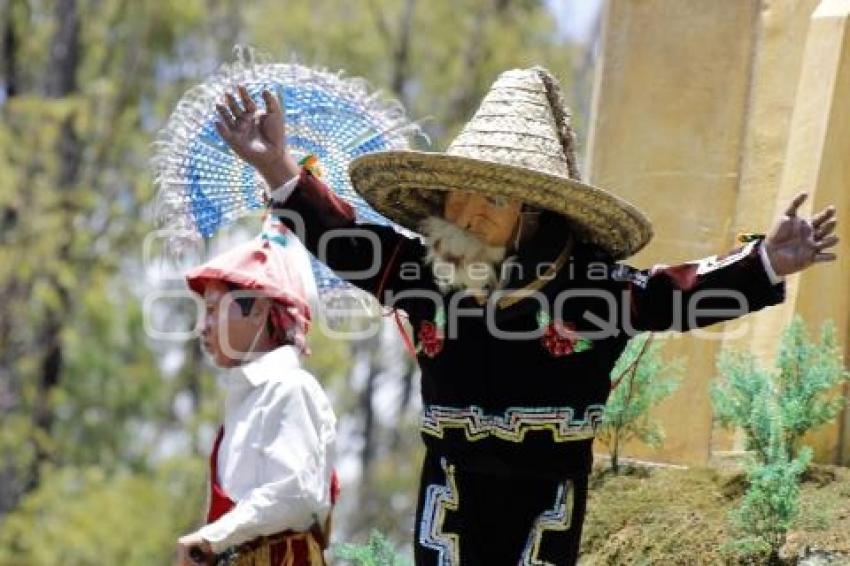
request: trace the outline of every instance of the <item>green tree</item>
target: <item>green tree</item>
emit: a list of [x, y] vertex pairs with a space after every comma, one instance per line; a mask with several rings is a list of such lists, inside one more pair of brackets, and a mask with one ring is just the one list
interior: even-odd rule
[[[153, 187], [148, 170], [151, 141], [183, 92], [230, 58], [234, 42], [247, 42], [283, 57], [294, 51], [307, 61], [363, 76], [409, 105], [412, 117], [423, 118], [437, 145], [445, 143], [474, 109], [490, 82], [505, 68], [543, 63], [569, 82], [569, 48], [556, 37], [554, 23], [543, 1], [471, 0], [427, 3], [415, 0], [301, 1], [288, 3], [285, 10], [272, 1], [201, 0], [142, 2], [126, 0], [0, 0], [0, 355], [0, 537], [4, 564], [145, 563], [165, 563], [176, 538], [200, 519], [205, 472], [204, 460], [219, 413], [219, 395], [196, 342], [158, 344], [143, 333], [141, 300], [154, 285], [142, 260], [142, 241], [155, 225], [152, 213]], [[359, 459], [364, 484], [343, 492], [377, 502], [361, 515], [356, 504], [337, 516], [341, 534], [366, 532], [366, 522], [377, 524], [394, 540], [410, 542], [403, 518], [413, 514], [418, 443], [416, 439], [416, 368], [409, 360], [387, 365], [382, 359], [400, 354], [399, 340], [383, 339], [359, 346], [312, 334], [314, 355], [306, 364], [329, 387], [343, 430], [354, 430], [340, 442], [342, 454]], [[158, 308], [159, 328], [189, 328], [193, 317], [185, 308]], [[169, 515], [136, 552], [130, 548], [142, 527], [159, 521], [144, 509], [146, 503]], [[57, 551], [74, 539], [75, 552], [61, 556], [36, 547], [41, 536]], [[127, 498], [119, 504], [140, 514], [137, 524], [118, 516], [117, 495]], [[168, 475], [174, 453], [186, 464], [178, 480]], [[173, 500], [186, 514], [168, 506], [172, 480], [184, 497]], [[400, 392], [388, 402], [385, 393], [392, 384]], [[362, 368], [351, 370], [353, 360], [365, 360]]]
[[[0, 169], [0, 383], [0, 533], [3, 564], [163, 563], [172, 551], [174, 538], [188, 527], [186, 512], [199, 519], [203, 493], [175, 481], [180, 508], [161, 504], [165, 490], [163, 444], [183, 447], [183, 424], [174, 412], [175, 402], [185, 392], [185, 383], [165, 376], [141, 324], [140, 280], [144, 279], [140, 242], [152, 226], [144, 212], [153, 195], [147, 172], [148, 149], [153, 133], [152, 117], [170, 110], [170, 94], [186, 87], [177, 77], [162, 84], [156, 70], [174, 64], [176, 43], [206, 36], [203, 2], [138, 3], [121, 0], [59, 0], [44, 2], [9, 0], [0, 4]], [[138, 526], [161, 524], [164, 529], [139, 546], [139, 555], [130, 550], [141, 529], [121, 528], [135, 518], [117, 516], [127, 510], [140, 516]], [[204, 461], [190, 451], [184, 461], [198, 487], [203, 487]], [[200, 380], [211, 384], [208, 372], [197, 372]], [[55, 554], [44, 554], [47, 539]], [[169, 512], [169, 521], [154, 516]], [[150, 504], [146, 517], [138, 510]], [[109, 544], [96, 542], [109, 535]]]
[[307, 62], [344, 69], [351, 75], [364, 77], [377, 86], [385, 88], [405, 105], [413, 119], [424, 119], [424, 126], [434, 142], [434, 150], [442, 150], [471, 116], [486, 91], [500, 72], [510, 68], [544, 64], [562, 80], [565, 94], [570, 92], [573, 48], [557, 35], [555, 21], [543, 0], [469, 0], [447, 1], [399, 0], [358, 0], [342, 3], [332, 0], [319, 0], [289, 4], [284, 17], [269, 17], [279, 12], [279, 4], [273, 0], [260, 0], [244, 8], [244, 16], [256, 45], [276, 55], [296, 54]]
[[800, 479], [811, 458], [811, 449], [799, 446], [803, 435], [814, 428], [828, 422], [835, 417], [841, 405], [840, 399], [829, 398], [829, 391], [848, 379], [837, 350], [833, 325], [829, 322], [823, 323], [819, 342], [810, 340], [800, 317], [796, 317], [783, 333], [775, 367], [772, 371], [763, 369], [753, 355], [745, 352], [723, 351], [718, 357], [718, 370], [723, 379], [713, 382], [711, 392], [717, 420], [723, 427], [739, 427], [745, 434], [746, 448], [753, 453], [747, 465], [748, 487], [740, 506], [729, 515], [736, 535], [727, 545], [732, 554], [749, 558], [760, 556], [770, 562], [776, 562], [779, 550], [785, 541], [787, 532], [799, 512]]
[[653, 335], [649, 334], [631, 340], [612, 371], [611, 378], [614, 388], [608, 399], [602, 424], [596, 436], [607, 445], [611, 459], [611, 468], [616, 474], [619, 470], [619, 457], [623, 444], [633, 438], [653, 447], [661, 446], [664, 438], [662, 426], [650, 416], [651, 409], [675, 391], [682, 368], [681, 361], [664, 362], [659, 353], [660, 345], [652, 343]]
[[758, 457], [751, 458], [746, 465], [748, 487], [739, 506], [729, 513], [733, 537], [724, 545], [730, 554], [746, 560], [760, 558], [770, 563], [779, 563], [778, 553], [786, 540], [787, 532], [799, 514], [800, 479], [811, 458], [811, 451], [806, 447], [794, 458], [790, 457], [786, 440], [787, 425], [783, 420], [782, 411], [775, 395], [767, 393], [752, 399], [751, 409], [758, 432], [764, 442], [763, 451]]
[[836, 387], [850, 378], [850, 374], [845, 370], [836, 342], [834, 326], [830, 321], [822, 325], [819, 341], [814, 341], [809, 337], [802, 319], [798, 315], [783, 333], [775, 367], [772, 371], [763, 369], [754, 356], [746, 352], [723, 351], [718, 358], [718, 370], [723, 379], [713, 383], [711, 392], [717, 420], [722, 427], [740, 427], [745, 434], [747, 450], [754, 450], [762, 462], [769, 462], [769, 452], [773, 427], [772, 415], [764, 409], [763, 398], [775, 398], [783, 428], [783, 441], [791, 458], [796, 456], [802, 437], [809, 431], [831, 421], [840, 411], [843, 400], [831, 394]]
[[154, 473], [146, 474], [123, 472], [111, 475], [96, 467], [45, 467], [43, 485], [28, 496], [18, 510], [5, 519], [0, 536], [0, 565], [48, 565], [87, 566], [95, 564], [129, 564], [134, 565], [169, 564], [173, 559], [175, 534], [187, 531], [199, 518], [198, 500], [204, 496], [205, 484], [197, 479], [205, 471], [199, 462], [182, 459], [163, 462]]
[[[156, 97], [154, 70], [161, 56], [169, 51], [180, 30], [197, 23], [200, 11], [182, 3], [183, 9], [115, 0], [34, 2], [11, 0], [3, 5], [3, 48], [5, 100], [0, 108], [0, 157], [4, 170], [0, 199], [2, 246], [0, 250], [0, 301], [3, 305], [0, 330], [0, 383], [3, 388], [2, 430], [23, 431], [22, 422], [30, 423], [24, 438], [3, 438], [12, 455], [2, 473], [6, 482], [0, 509], [10, 509], [22, 494], [39, 486], [42, 466], [69, 460], [79, 445], [61, 437], [79, 424], [85, 429], [85, 419], [100, 409], [88, 406], [88, 414], [60, 412], [60, 406], [74, 407], [74, 395], [93, 385], [68, 381], [72, 363], [84, 379], [101, 375], [101, 370], [121, 368], [110, 391], [125, 396], [119, 375], [144, 376], [149, 385], [160, 373], [142, 340], [128, 341], [126, 333], [99, 333], [99, 341], [77, 331], [89, 324], [123, 324], [140, 319], [122, 308], [126, 301], [136, 301], [128, 272], [139, 271], [138, 260], [129, 257], [150, 227], [140, 214], [152, 191], [144, 169], [151, 132], [142, 125], [144, 107]], [[100, 395], [98, 404], [110, 423], [122, 413], [112, 414], [111, 401], [128, 406], [126, 400]], [[145, 400], [136, 400], [130, 407], [145, 407]], [[100, 446], [84, 433], [93, 450]], [[105, 427], [98, 437], [104, 438], [111, 427]], [[131, 369], [137, 359], [142, 367]]]

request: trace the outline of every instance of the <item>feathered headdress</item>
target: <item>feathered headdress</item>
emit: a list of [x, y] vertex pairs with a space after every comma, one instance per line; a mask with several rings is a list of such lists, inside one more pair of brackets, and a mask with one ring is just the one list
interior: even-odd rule
[[[371, 152], [408, 149], [413, 136], [424, 136], [419, 126], [409, 121], [401, 104], [371, 91], [364, 79], [347, 77], [342, 73], [313, 68], [297, 63], [273, 63], [258, 59], [252, 49], [236, 46], [236, 62], [221, 67], [216, 73], [184, 94], [158, 137], [152, 162], [158, 191], [157, 210], [162, 228], [171, 232], [168, 238], [170, 251], [177, 254], [204, 239], [209, 239], [221, 229], [242, 217], [265, 209], [267, 187], [254, 168], [240, 159], [219, 135], [215, 127], [218, 116], [214, 105], [223, 99], [226, 92], [234, 92], [237, 85], [244, 85], [259, 107], [264, 107], [261, 92], [267, 89], [280, 100], [284, 112], [289, 152], [298, 160], [310, 157], [322, 172], [324, 181], [341, 197], [354, 207], [359, 220], [393, 226], [403, 232], [410, 233], [374, 210], [352, 189], [347, 168], [353, 159]], [[313, 257], [311, 258], [318, 291], [348, 286]]]

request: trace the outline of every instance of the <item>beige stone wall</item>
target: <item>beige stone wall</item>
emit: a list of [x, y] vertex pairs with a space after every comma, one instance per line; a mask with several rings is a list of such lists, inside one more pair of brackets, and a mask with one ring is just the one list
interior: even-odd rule
[[[762, 231], [774, 220], [792, 117], [810, 17], [820, 0], [786, 0], [761, 3], [753, 59], [742, 159], [741, 176], [730, 238], [726, 245], [734, 246], [734, 234], [743, 231]], [[774, 325], [770, 315], [761, 314], [727, 325], [727, 330], [747, 329], [743, 338], [725, 340], [721, 346], [743, 349], [752, 348], [764, 360], [770, 360], [775, 352], [772, 348], [779, 338], [781, 324]], [[715, 429], [712, 439], [712, 450], [717, 451], [739, 450], [743, 447], [742, 438], [720, 429]]]
[[[759, 3], [750, 1], [611, 0], [607, 8], [602, 57], [598, 71], [588, 148], [588, 177], [592, 183], [615, 191], [645, 211], [655, 224], [655, 237], [647, 249], [628, 261], [636, 267], [647, 267], [657, 262], [670, 264], [710, 255], [728, 247], [737, 200], [752, 55]], [[685, 357], [688, 371], [677, 393], [657, 411], [667, 433], [665, 448], [656, 454], [639, 445], [629, 447], [629, 455], [689, 463], [705, 462], [709, 455], [712, 415], [706, 387], [713, 374], [713, 361], [719, 341], [697, 340], [690, 336], [671, 335], [664, 348], [671, 357]]]
[[[797, 312], [812, 325], [820, 325], [821, 321], [831, 318], [836, 324], [840, 340], [845, 346], [845, 360], [847, 355], [847, 332], [850, 320], [850, 227], [846, 220], [846, 211], [850, 210], [850, 0], [822, 0], [810, 20], [782, 175], [775, 212], [780, 213], [783, 204], [803, 187], [812, 194], [803, 212], [810, 213], [834, 203], [845, 218], [838, 231], [844, 242], [839, 251], [839, 261], [829, 266], [819, 266], [800, 275], [789, 278], [788, 299], [785, 305], [761, 320], [754, 335], [753, 349], [767, 357], [775, 355], [775, 342], [766, 339]], [[845, 412], [835, 423], [816, 432], [806, 441], [815, 448], [817, 458], [822, 461], [850, 463], [850, 448], [847, 443], [849, 410]]]
[[[590, 181], [618, 193], [645, 210], [655, 223], [656, 237], [648, 248], [628, 262], [638, 267], [689, 260], [729, 250], [738, 231], [764, 231], [797, 187], [811, 187], [815, 207], [831, 201], [846, 209], [850, 199], [850, 146], [849, 91], [842, 91], [850, 77], [845, 31], [848, 0], [759, 0], [609, 0], [606, 12], [602, 54], [597, 71], [586, 168]], [[705, 463], [712, 451], [739, 448], [732, 435], [713, 430], [708, 384], [715, 376], [714, 357], [721, 346], [749, 347], [765, 359], [771, 359], [782, 324], [796, 311], [816, 323], [829, 315], [845, 334], [850, 294], [850, 266], [843, 260], [839, 265], [819, 266], [802, 276], [789, 279], [787, 303], [724, 327], [742, 336], [721, 341], [676, 335], [665, 342], [667, 355], [686, 358], [688, 371], [680, 390], [656, 412], [667, 430], [666, 446], [657, 452], [633, 444], [626, 449], [630, 456], [675, 462]], [[848, 456], [838, 424], [813, 438], [820, 460], [835, 460], [840, 450]]]

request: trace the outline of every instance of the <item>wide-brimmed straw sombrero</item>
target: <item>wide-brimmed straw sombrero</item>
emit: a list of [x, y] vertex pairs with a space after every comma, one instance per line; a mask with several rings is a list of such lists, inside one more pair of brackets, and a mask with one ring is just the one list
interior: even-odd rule
[[616, 259], [626, 258], [643, 248], [652, 237], [652, 224], [636, 207], [608, 191], [581, 182], [575, 151], [575, 137], [571, 127], [569, 110], [565, 105], [556, 79], [543, 67], [515, 69], [501, 74], [488, 92], [474, 116], [444, 153], [407, 150], [374, 152], [357, 158], [348, 167], [353, 187], [381, 214], [414, 231], [419, 231], [421, 221], [431, 215], [442, 216], [445, 191], [466, 191], [509, 198], [543, 209], [551, 210], [568, 218], [579, 238], [602, 247]]

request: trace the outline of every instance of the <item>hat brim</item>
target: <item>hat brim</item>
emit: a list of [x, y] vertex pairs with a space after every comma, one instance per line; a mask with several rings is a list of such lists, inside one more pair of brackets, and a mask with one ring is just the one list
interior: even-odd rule
[[580, 238], [600, 246], [618, 260], [634, 255], [649, 242], [653, 234], [651, 223], [644, 214], [628, 202], [605, 190], [574, 180], [523, 167], [440, 153], [407, 150], [376, 152], [359, 157], [350, 164], [349, 171], [353, 186], [370, 205], [383, 215], [411, 230], [420, 231], [420, 222], [430, 215], [442, 216], [445, 191], [467, 191], [512, 199], [561, 214], [569, 219]]
[[255, 278], [236, 272], [203, 265], [187, 273], [185, 277], [187, 284], [191, 291], [203, 297], [210, 282], [217, 281], [223, 283], [236, 285], [246, 292], [256, 292], [285, 307], [295, 307], [302, 313], [306, 313], [306, 320], [310, 319], [310, 306], [304, 298], [280, 288], [272, 288]]

